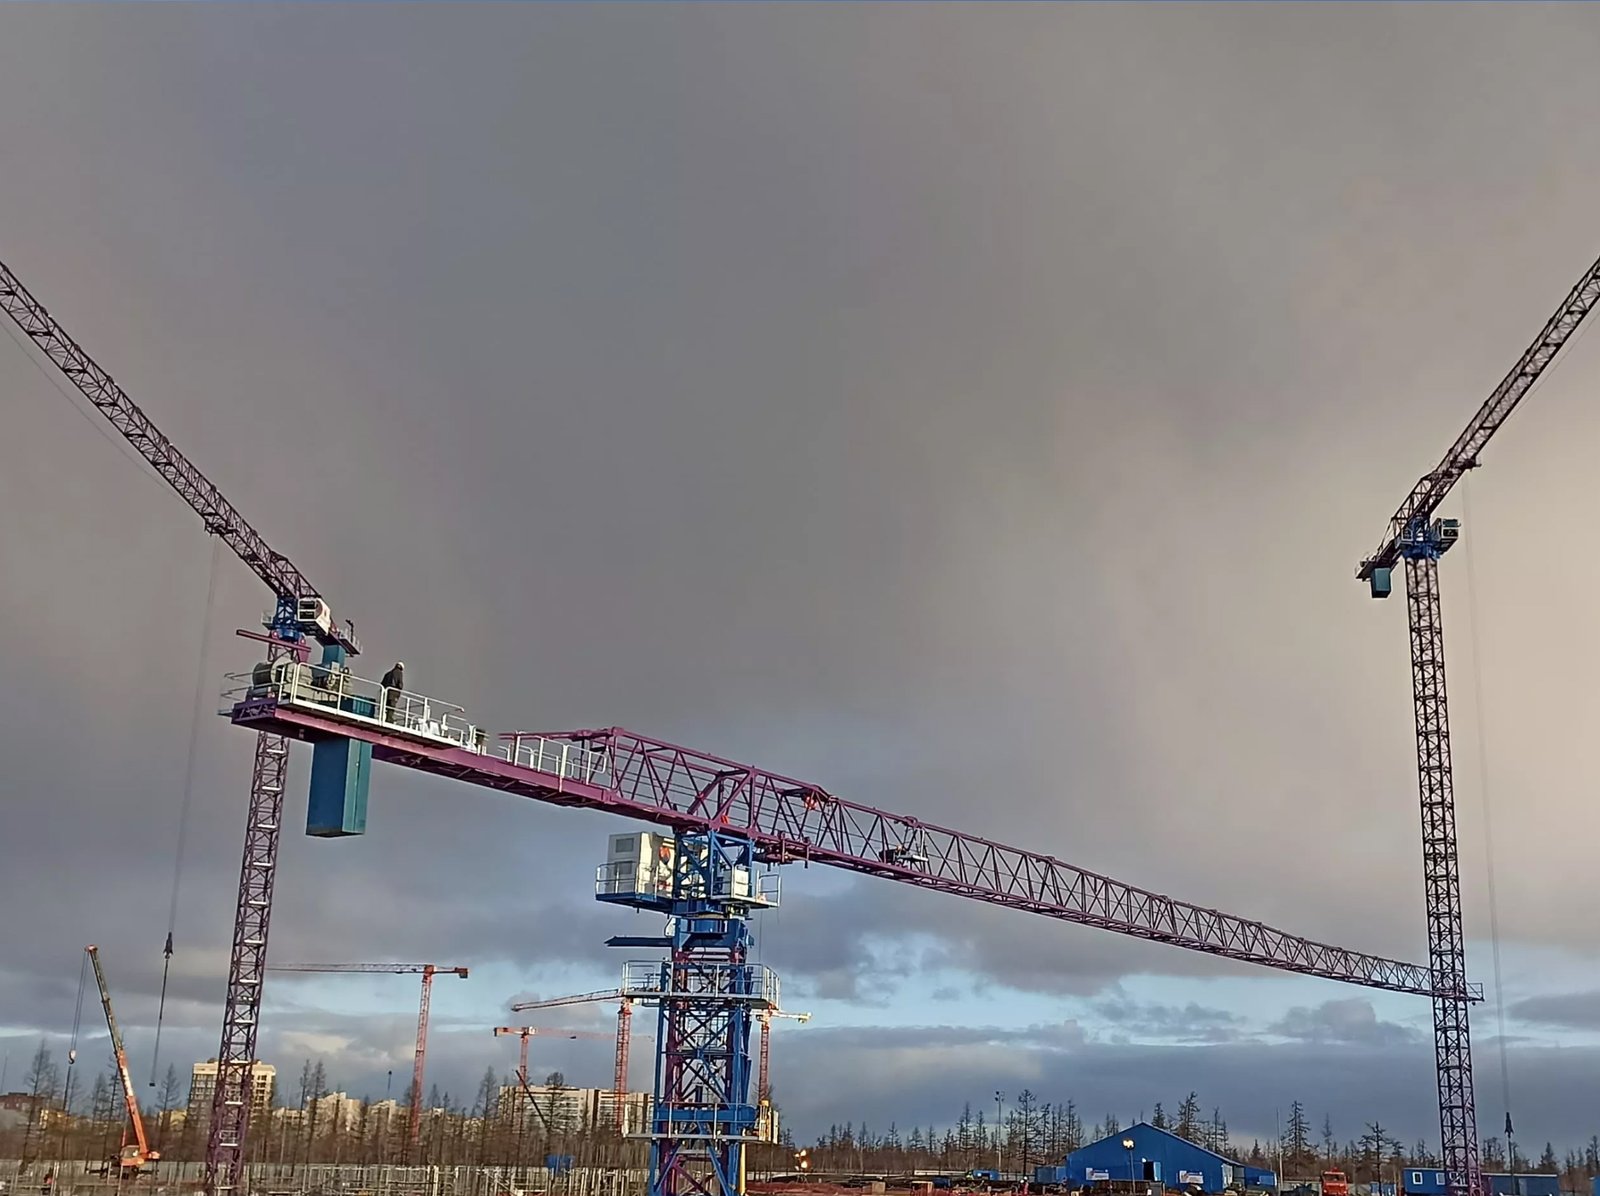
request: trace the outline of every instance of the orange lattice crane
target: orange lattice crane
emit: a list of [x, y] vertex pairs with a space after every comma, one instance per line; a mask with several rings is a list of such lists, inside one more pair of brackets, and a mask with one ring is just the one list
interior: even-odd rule
[[114, 1162], [119, 1178], [137, 1175], [144, 1171], [147, 1164], [153, 1164], [160, 1159], [160, 1152], [150, 1148], [120, 1033], [113, 1011], [111, 998], [100, 961], [97, 945], [88, 945], [85, 951], [93, 967], [113, 1048], [116, 1065], [134, 1138], [133, 1142], [122, 1146]]

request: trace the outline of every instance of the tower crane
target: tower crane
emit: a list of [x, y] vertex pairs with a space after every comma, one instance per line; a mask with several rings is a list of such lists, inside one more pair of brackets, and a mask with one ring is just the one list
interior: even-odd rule
[[615, 1041], [614, 1083], [614, 1118], [616, 1131], [619, 1135], [624, 1132], [626, 1124], [625, 1112], [628, 1089], [628, 1071], [632, 1031], [631, 1026], [635, 998], [620, 989], [591, 992], [539, 1001], [513, 1003], [510, 1008], [514, 1012], [563, 1007], [579, 1004], [618, 1001], [618, 1011]]
[[529, 1026], [502, 1026], [493, 1028], [493, 1033], [496, 1037], [516, 1036], [520, 1039], [518, 1073], [525, 1081], [528, 1079], [529, 1045], [532, 1038], [539, 1035], [570, 1040], [610, 1040], [611, 1036], [594, 1032]]
[[1438, 567], [1439, 558], [1460, 538], [1459, 520], [1435, 517], [1436, 510], [1464, 474], [1479, 464], [1479, 455], [1561, 351], [1600, 298], [1600, 260], [1590, 266], [1534, 340], [1470, 420], [1438, 465], [1417, 482], [1390, 520], [1379, 547], [1359, 564], [1356, 574], [1375, 598], [1387, 598], [1393, 590], [1393, 567], [1403, 562], [1407, 601], [1423, 847], [1423, 867], [1434, 1024], [1442, 1154], [1451, 1196], [1477, 1196], [1484, 1191], [1476, 1123], [1451, 750]]
[[811, 1017], [810, 1012], [790, 1012], [767, 1006], [757, 1013], [760, 1029], [757, 1087], [758, 1104], [764, 1107], [770, 1106], [771, 1096], [770, 1073], [770, 1045], [771, 1023], [774, 1018], [792, 1019], [801, 1024], [807, 1023]]
[[[104, 369], [85, 352], [4, 263], [0, 261], [0, 308], [48, 359], [200, 517], [207, 533], [218, 537], [272, 591], [276, 604], [264, 639], [269, 664], [290, 655], [304, 656], [308, 637], [341, 660], [361, 651], [351, 623], [338, 624], [320, 592], [288, 558], [274, 551], [211, 481], [165, 436]], [[282, 818], [289, 745], [284, 737], [261, 729], [256, 740], [218, 1060], [218, 1072], [207, 1140], [205, 1182], [207, 1192], [230, 1192], [241, 1186], [251, 1105], [250, 1082], [256, 1049]]]
[[159, 1160], [160, 1152], [150, 1148], [121, 1035], [114, 1015], [110, 993], [101, 964], [97, 946], [90, 944], [84, 948], [93, 968], [113, 1049], [118, 1076], [123, 1090], [124, 1102], [134, 1136], [134, 1142], [123, 1146], [114, 1162], [119, 1177], [130, 1177], [140, 1174], [148, 1164], [153, 1164]]
[[419, 1139], [431, 991], [434, 977], [441, 974], [457, 976], [466, 980], [469, 974], [468, 967], [448, 967], [431, 964], [383, 963], [277, 964], [267, 970], [279, 972], [316, 973], [421, 974], [421, 992], [408, 1117], [407, 1143], [410, 1150], [415, 1149]]
[[[449, 719], [395, 722], [388, 717], [394, 691], [375, 686], [384, 716], [375, 718], [372, 696], [354, 702], [343, 687], [343, 662], [360, 651], [352, 625], [336, 623], [324, 598], [287, 558], [276, 552], [27, 290], [8, 267], [0, 262], [0, 308], [201, 518], [272, 591], [277, 602], [265, 634], [242, 633], [266, 644], [267, 660], [227, 715], [257, 735], [213, 1112], [207, 1146], [205, 1188], [213, 1196], [241, 1189], [250, 1109], [248, 1082], [255, 1055], [281, 824], [289, 738], [325, 745], [366, 745], [375, 759], [560, 806], [601, 810], [689, 834], [734, 834], [757, 845], [762, 863], [824, 864], [1009, 908], [1272, 968], [1454, 1002], [1482, 999], [1469, 985], [1436, 980], [1430, 968], [1303, 938], [1261, 923], [1171, 898], [1032, 852], [838, 798], [818, 786], [615, 728], [537, 735], [516, 731], [494, 752], [479, 729]], [[308, 640], [323, 645], [323, 665], [310, 667]], [[341, 668], [341, 687], [329, 688], [330, 665]]]

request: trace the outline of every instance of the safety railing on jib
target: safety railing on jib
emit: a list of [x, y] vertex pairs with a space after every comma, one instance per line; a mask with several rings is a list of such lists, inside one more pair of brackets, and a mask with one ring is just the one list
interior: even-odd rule
[[608, 750], [589, 747], [586, 743], [565, 739], [553, 739], [526, 732], [516, 732], [502, 735], [502, 744], [494, 753], [510, 763], [537, 771], [604, 787], [610, 787], [612, 782], [610, 754]]
[[242, 703], [270, 699], [281, 705], [309, 709], [335, 719], [382, 727], [402, 734], [479, 753], [487, 752], [487, 732], [466, 720], [463, 708], [431, 697], [359, 677], [337, 665], [281, 660], [257, 664], [249, 673], [228, 673], [220, 713], [230, 716]]
[[463, 707], [421, 694], [361, 678], [337, 665], [305, 663], [286, 659], [259, 663], [249, 672], [228, 674], [219, 713], [230, 717], [245, 703], [265, 700], [310, 711], [337, 721], [362, 724], [500, 759], [520, 767], [563, 778], [603, 786], [612, 784], [610, 752], [584, 743], [519, 732], [500, 736], [501, 742], [491, 749], [488, 732], [465, 719]]

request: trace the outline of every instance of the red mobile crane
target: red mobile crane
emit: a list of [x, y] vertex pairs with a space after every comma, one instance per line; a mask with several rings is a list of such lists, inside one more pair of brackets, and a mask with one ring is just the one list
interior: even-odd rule
[[116, 1167], [119, 1180], [143, 1173], [148, 1165], [158, 1161], [161, 1153], [150, 1148], [119, 1029], [114, 1016], [111, 998], [98, 954], [98, 947], [93, 944], [86, 946], [85, 951], [93, 967], [111, 1040], [127, 1113], [132, 1127], [134, 1142], [123, 1144], [118, 1155], [107, 1164]]
[[432, 981], [436, 974], [453, 974], [465, 979], [469, 973], [468, 967], [443, 967], [430, 964], [350, 963], [334, 964], [296, 964], [272, 966], [267, 970], [282, 972], [396, 974], [421, 974], [422, 978], [418, 1025], [408, 1116], [407, 1149], [414, 1149], [419, 1139], [423, 1083]]

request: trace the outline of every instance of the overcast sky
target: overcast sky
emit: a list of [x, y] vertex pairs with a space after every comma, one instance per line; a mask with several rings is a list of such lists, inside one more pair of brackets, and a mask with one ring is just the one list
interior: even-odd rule
[[[624, 724], [1344, 945], [1425, 958], [1404, 603], [1373, 604], [1352, 572], [1413, 480], [1435, 461], [1600, 248], [1600, 11], [1577, 7], [194, 7], [0, 9], [0, 255], [364, 636], [372, 674], [403, 657], [410, 682], [498, 729]], [[775, 1031], [776, 1095], [802, 1138], [838, 1122], [950, 1124], [964, 1103], [1019, 1089], [1127, 1118], [1195, 1090], [1248, 1140], [1297, 1098], [1349, 1139], [1375, 1116], [1407, 1140], [1437, 1138], [1426, 1003], [1246, 968], [887, 884], [812, 871], [787, 876], [784, 907], [759, 925], [762, 955], [812, 1022]], [[269, 598], [237, 561], [222, 560], [201, 669], [211, 547], [187, 510], [10, 339], [0, 340], [0, 761], [0, 1050], [13, 1088], [41, 1034], [65, 1049], [83, 944], [99, 942], [138, 1069], [148, 1070], [192, 710], [255, 655], [232, 631], [255, 623]], [[1600, 565], [1592, 548], [1600, 341], [1581, 341], [1502, 434], [1471, 481], [1465, 545], [1444, 562], [1471, 971], [1492, 988], [1485, 827], [1493, 816], [1512, 1100], [1524, 1142], [1576, 1143], [1600, 1127], [1600, 974], [1594, 940]], [[274, 960], [428, 960], [474, 971], [438, 984], [431, 1077], [459, 1095], [516, 1049], [489, 1036], [513, 996], [606, 988], [621, 964], [602, 940], [640, 923], [592, 900], [592, 872], [617, 824], [381, 768], [364, 839], [303, 838], [304, 755], [297, 757], [273, 935]], [[207, 714], [200, 734], [162, 1066], [215, 1054], [252, 737]], [[336, 1086], [377, 1097], [411, 1054], [413, 979], [275, 981], [261, 1051], [285, 1073], [321, 1056]], [[1499, 1015], [1476, 1015], [1481, 1127], [1501, 1122]], [[536, 1060], [586, 1085], [609, 1082], [609, 1047], [578, 1041]], [[604, 1026], [607, 1008], [547, 1020]]]

